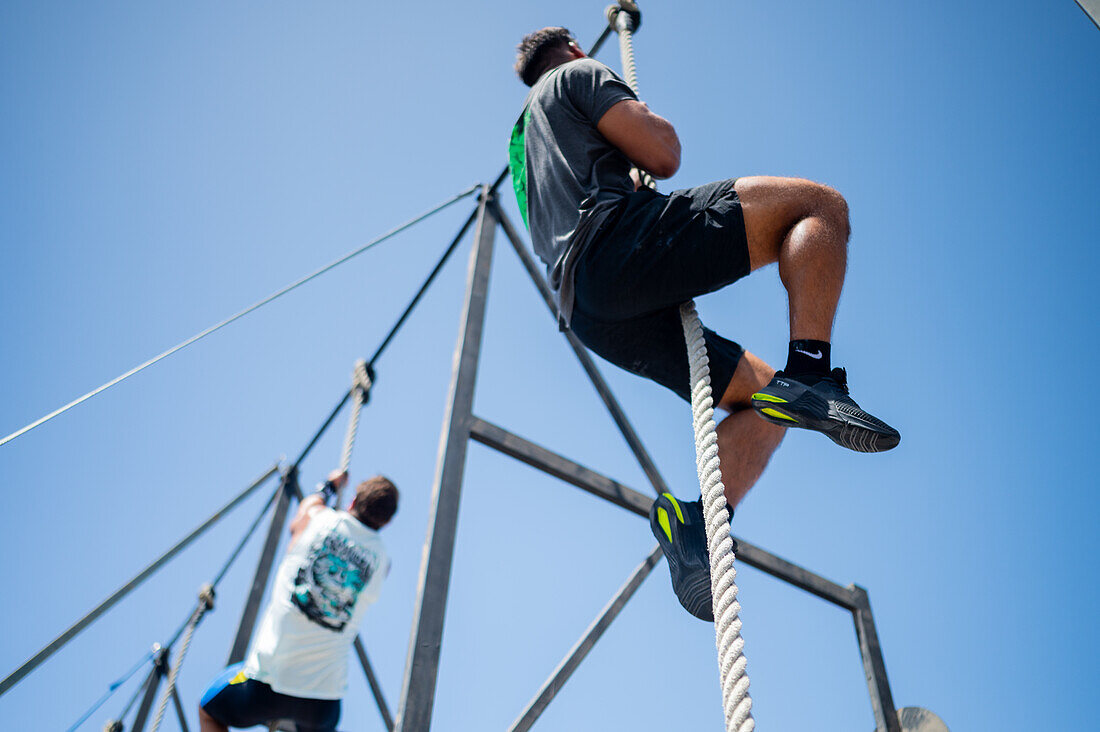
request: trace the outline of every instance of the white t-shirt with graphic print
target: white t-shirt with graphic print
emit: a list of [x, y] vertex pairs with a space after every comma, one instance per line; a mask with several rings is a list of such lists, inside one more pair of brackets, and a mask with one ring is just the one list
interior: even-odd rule
[[244, 672], [249, 677], [268, 684], [276, 692], [298, 697], [316, 699], [340, 699], [347, 688], [348, 653], [366, 610], [378, 597], [382, 583], [389, 571], [390, 561], [379, 534], [344, 511], [322, 508], [316, 512], [279, 567], [271, 599], [245, 661]]

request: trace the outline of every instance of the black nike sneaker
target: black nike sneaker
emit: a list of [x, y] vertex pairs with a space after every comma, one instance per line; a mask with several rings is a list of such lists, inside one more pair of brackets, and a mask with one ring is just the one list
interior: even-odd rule
[[823, 433], [839, 445], [858, 452], [882, 452], [897, 446], [901, 439], [898, 431], [863, 410], [849, 395], [844, 368], [834, 368], [830, 374], [822, 377], [789, 377], [780, 370], [764, 389], [751, 396], [752, 406], [761, 417], [777, 425], [815, 430]]
[[713, 623], [713, 615], [709, 559], [704, 518], [700, 501], [680, 502], [671, 493], [663, 493], [652, 504], [649, 514], [651, 529], [668, 561], [673, 589], [681, 605], [695, 617]]

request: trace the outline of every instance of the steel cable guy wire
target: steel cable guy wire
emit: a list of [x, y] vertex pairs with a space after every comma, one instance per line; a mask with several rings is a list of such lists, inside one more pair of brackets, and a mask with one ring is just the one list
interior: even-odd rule
[[61, 407], [14, 432], [0, 439], [0, 447], [5, 444], [132, 376], [241, 318], [375, 246], [477, 191], [480, 186], [474, 185], [424, 213], [394, 228], [364, 245], [270, 295], [245, 309], [206, 329]]

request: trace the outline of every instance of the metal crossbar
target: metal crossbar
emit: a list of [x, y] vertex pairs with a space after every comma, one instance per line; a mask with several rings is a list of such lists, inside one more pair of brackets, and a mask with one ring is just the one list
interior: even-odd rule
[[[397, 720], [392, 717], [360, 637], [353, 644], [387, 730], [424, 731], [430, 729], [442, 642], [442, 631], [457, 529], [457, 518], [468, 442], [472, 439], [645, 518], [654, 499], [474, 415], [472, 411], [496, 227], [501, 227], [551, 314], [557, 316], [552, 293], [519, 234], [495, 200], [495, 191], [507, 177], [507, 166], [491, 185], [481, 187], [477, 206], [370, 361], [368, 369], [382, 353], [471, 226], [476, 221], [475, 241], [469, 260], [466, 291], [433, 489], [432, 506]], [[843, 587], [739, 538], [738, 560], [852, 612], [878, 731], [901, 732], [866, 591], [857, 585]], [[600, 613], [513, 723], [511, 730], [528, 730], [632, 597], [660, 558], [660, 548], [655, 547]], [[354, 389], [346, 393], [283, 477], [267, 538], [230, 656], [231, 663], [244, 658], [292, 498], [302, 499], [296, 469], [353, 394]], [[659, 494], [668, 490], [666, 482], [583, 344], [568, 330], [564, 335], [654, 491]], [[0, 696], [276, 472], [275, 467], [251, 487], [0, 684]], [[2, 440], [1, 444], [225, 325], [411, 225], [412, 221], [167, 352]], [[167, 650], [161, 649], [146, 680], [134, 730], [143, 730], [165, 670]], [[185, 730], [186, 724], [178, 694], [173, 688], [170, 696]], [[608, 25], [590, 51], [593, 55], [612, 32]], [[472, 193], [472, 188], [428, 213], [423, 218]]]
[[660, 546], [656, 546], [635, 570], [588, 628], [547, 680], [510, 728], [510, 732], [527, 732], [564, 685], [569, 678], [634, 594], [662, 556]]
[[[476, 416], [472, 410], [496, 224], [500, 225], [551, 313], [555, 314], [551, 292], [514, 226], [493, 198], [494, 185], [484, 188], [479, 204], [475, 243], [470, 255], [466, 291], [432, 497], [432, 511], [419, 580], [419, 587], [398, 715], [394, 729], [404, 732], [425, 732], [430, 728], [442, 645], [442, 628], [456, 537], [459, 503], [468, 442], [473, 440], [512, 457], [638, 515], [647, 517], [652, 498]], [[893, 702], [866, 591], [857, 585], [841, 586], [739, 538], [738, 560], [852, 612], [878, 731], [901, 732]], [[529, 729], [652, 569], [657, 557], [651, 555], [633, 574], [515, 720], [512, 730]], [[564, 335], [655, 491], [664, 492], [666, 483], [583, 345], [568, 330]]]
[[2, 695], [111, 608], [139, 586], [147, 579], [247, 498], [277, 472], [279, 466], [275, 465], [267, 471], [243, 491], [170, 549], [140, 572], [133, 578], [17, 669], [0, 682], [0, 695]]

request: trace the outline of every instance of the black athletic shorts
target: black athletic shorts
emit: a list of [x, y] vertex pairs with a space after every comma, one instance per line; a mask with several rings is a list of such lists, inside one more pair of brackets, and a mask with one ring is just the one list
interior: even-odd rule
[[335, 732], [341, 711], [341, 702], [337, 700], [310, 699], [285, 695], [275, 692], [269, 685], [247, 677], [242, 672], [243, 662], [230, 666], [212, 682], [202, 696], [200, 704], [205, 711], [216, 720], [227, 726], [245, 728], [267, 723], [274, 720], [287, 719], [294, 721], [299, 732]]
[[[734, 188], [736, 178], [662, 195], [645, 188], [629, 195], [601, 227], [578, 260], [574, 272], [575, 299], [570, 328], [587, 347], [605, 359], [629, 371], [662, 384], [690, 402], [689, 367], [679, 307], [682, 303], [730, 284], [750, 273], [750, 262], [741, 204]], [[741, 346], [704, 328], [715, 405], [721, 399], [744, 352]]]

